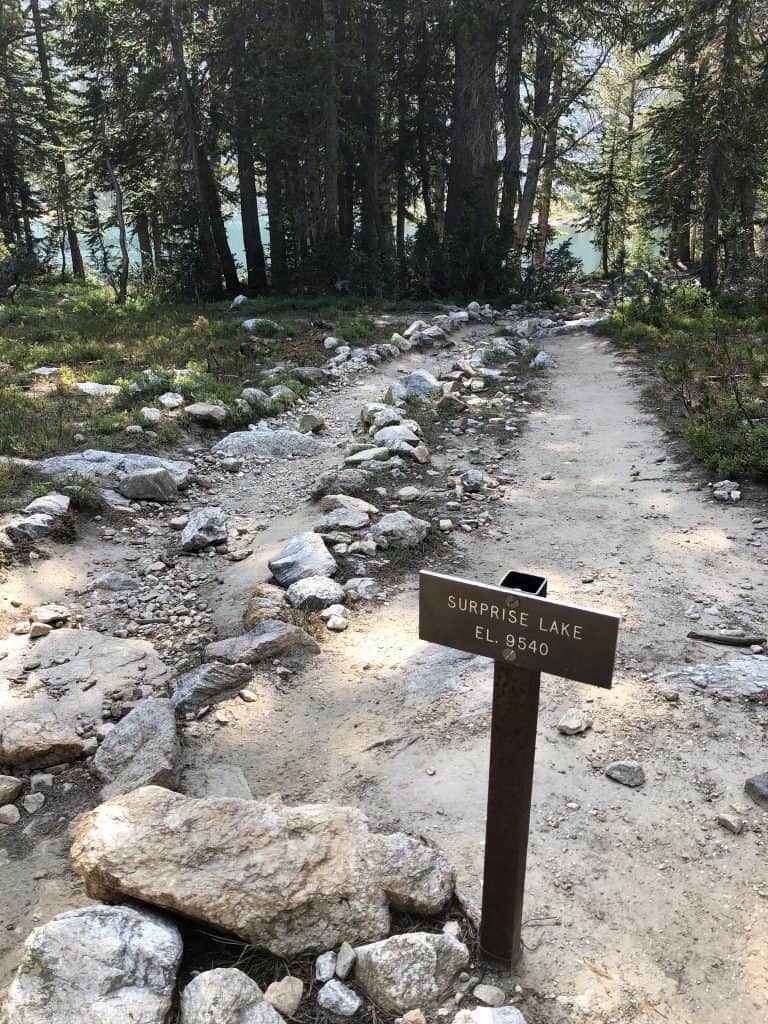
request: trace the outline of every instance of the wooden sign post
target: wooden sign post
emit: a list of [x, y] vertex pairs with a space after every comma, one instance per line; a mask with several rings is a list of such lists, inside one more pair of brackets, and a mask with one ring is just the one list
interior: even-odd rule
[[423, 640], [492, 658], [495, 663], [480, 948], [491, 959], [512, 965], [522, 952], [521, 932], [541, 671], [607, 688], [611, 686], [619, 622], [618, 616], [558, 603], [546, 599], [546, 579], [512, 571], [495, 587], [436, 573], [420, 572], [419, 635]]

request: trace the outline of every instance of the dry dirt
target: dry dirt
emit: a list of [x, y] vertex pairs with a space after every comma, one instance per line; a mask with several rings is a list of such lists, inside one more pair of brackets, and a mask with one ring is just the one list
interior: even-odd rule
[[[765, 632], [768, 537], [752, 519], [768, 520], [766, 496], [754, 494], [736, 507], [712, 502], [699, 472], [682, 464], [675, 444], [642, 401], [642, 375], [600, 339], [581, 334], [546, 342], [560, 367], [535, 383], [519, 437], [490, 432], [443, 437], [425, 481], [442, 496], [408, 508], [418, 516], [454, 497], [444, 484], [454, 468], [503, 468], [512, 481], [482, 504], [493, 522], [429, 550], [428, 565], [494, 583], [511, 567], [547, 576], [552, 598], [617, 612], [623, 617], [614, 689], [607, 691], [548, 677], [543, 680], [530, 841], [523, 956], [513, 976], [489, 968], [486, 980], [523, 987], [522, 1007], [530, 1023], [661, 1021], [677, 1024], [762, 1024], [768, 1017], [768, 816], [743, 795], [744, 778], [768, 768], [768, 706], [720, 700], [680, 685], [677, 704], [658, 692], [662, 674], [688, 663], [727, 659], [733, 652], [685, 639], [690, 628], [742, 625]], [[421, 833], [438, 842], [457, 865], [461, 886], [477, 899], [481, 887], [491, 685], [488, 663], [421, 644], [417, 636], [417, 565], [387, 577], [386, 600], [354, 613], [348, 632], [324, 640], [322, 653], [287, 681], [264, 671], [251, 686], [261, 698], [253, 705], [232, 700], [185, 732], [185, 760], [196, 765], [220, 761], [242, 766], [256, 797], [279, 791], [288, 801], [333, 800], [362, 806], [376, 825]], [[84, 777], [26, 829], [24, 841], [0, 851], [0, 992], [8, 984], [29, 927], [86, 900], [66, 861], [68, 822], [97, 795]], [[218, 499], [246, 524], [261, 523], [256, 555], [241, 564], [223, 563], [210, 594], [222, 634], [238, 633], [240, 615], [254, 584], [267, 577], [266, 560], [289, 536], [316, 523], [320, 513], [304, 501], [313, 478], [341, 458], [338, 448], [315, 458], [266, 467], [260, 479], [232, 479]], [[51, 549], [53, 557], [11, 575], [3, 598], [33, 604], [88, 591], [88, 573], [120, 566], [127, 545], [104, 542], [95, 523], [76, 546]], [[329, 419], [332, 441], [347, 442], [362, 401], [379, 398], [385, 378], [416, 365], [450, 367], [454, 354], [409, 356], [338, 392], [326, 392], [314, 403]], [[624, 756], [642, 762], [648, 782], [636, 791], [615, 784], [602, 773], [605, 763]], [[560, 736], [555, 723], [572, 705], [586, 710], [595, 726], [582, 736]], [[733, 809], [746, 823], [739, 836], [723, 830], [715, 817]], [[685, 613], [696, 601], [702, 619], [694, 623]]]

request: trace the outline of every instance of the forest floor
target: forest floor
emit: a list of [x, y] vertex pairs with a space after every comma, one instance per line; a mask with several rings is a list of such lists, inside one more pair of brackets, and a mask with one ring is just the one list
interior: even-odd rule
[[[522, 959], [513, 975], [489, 966], [485, 977], [509, 991], [521, 985], [520, 1005], [529, 1023], [668, 1021], [672, 1024], [763, 1024], [768, 1014], [768, 815], [744, 796], [744, 779], [768, 768], [768, 705], [726, 690], [717, 695], [693, 686], [693, 667], [724, 665], [768, 682], [768, 658], [687, 640], [689, 629], [737, 628], [764, 635], [768, 624], [768, 494], [752, 487], [737, 506], [713, 501], [702, 470], [688, 461], [644, 399], [645, 372], [603, 338], [580, 334], [545, 341], [560, 368], [529, 380], [521, 372], [516, 434], [489, 427], [431, 437], [432, 462], [418, 479], [424, 495], [407, 508], [415, 515], [436, 518], [455, 495], [448, 479], [469, 468], [487, 469], [501, 481], [474, 509], [488, 513], [433, 544], [416, 559], [388, 567], [383, 599], [353, 613], [349, 630], [322, 638], [321, 653], [290, 678], [259, 670], [250, 687], [259, 699], [221, 703], [214, 714], [184, 726], [184, 760], [189, 766], [222, 763], [241, 767], [256, 798], [279, 791], [288, 802], [331, 800], [362, 808], [377, 827], [417, 832], [437, 842], [457, 866], [460, 887], [478, 900], [481, 885], [492, 675], [487, 661], [422, 644], [417, 638], [418, 568], [429, 567], [492, 583], [512, 568], [547, 576], [551, 598], [618, 613], [622, 620], [614, 688], [608, 692], [546, 676], [543, 680], [533, 802]], [[389, 380], [413, 369], [449, 370], [461, 351], [491, 335], [492, 326], [476, 325], [462, 332], [456, 350], [410, 354], [340, 388], [311, 392], [306, 401], [326, 418], [329, 447], [313, 457], [265, 464], [257, 475], [216, 477], [216, 500], [245, 533], [257, 537], [254, 554], [240, 563], [220, 559], [198, 587], [222, 636], [240, 633], [242, 611], [256, 584], [270, 577], [267, 562], [294, 533], [314, 527], [320, 515], [306, 499], [315, 478], [340, 460], [364, 402], [379, 399]], [[10, 981], [29, 927], [87, 900], [67, 861], [71, 821], [98, 801], [96, 785], [83, 769], [66, 787], [57, 785], [21, 834], [0, 842], [0, 993]], [[91, 590], [95, 573], [153, 563], [168, 542], [164, 520], [142, 515], [129, 526], [92, 519], [74, 545], [47, 545], [46, 558], [13, 567], [1, 584], [0, 622], [6, 627], [33, 605], [56, 600], [83, 616], [83, 626], [114, 632], [116, 612]], [[640, 761], [648, 780], [639, 790], [620, 786], [605, 776], [604, 765], [622, 757]], [[594, 723], [583, 735], [563, 736], [555, 727], [567, 708], [582, 709]], [[178, 636], [156, 647], [174, 675], [180, 661]], [[724, 812], [744, 822], [739, 835], [725, 830], [716, 820]]]

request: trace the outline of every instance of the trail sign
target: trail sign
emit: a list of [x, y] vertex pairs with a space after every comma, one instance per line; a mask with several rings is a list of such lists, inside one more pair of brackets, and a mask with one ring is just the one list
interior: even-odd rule
[[607, 688], [611, 687], [619, 623], [616, 615], [553, 602], [546, 598], [547, 582], [545, 578], [511, 571], [497, 587], [437, 573], [420, 572], [419, 635], [423, 640], [491, 658], [495, 661], [480, 948], [489, 958], [511, 964], [520, 956], [523, 903], [541, 671]]

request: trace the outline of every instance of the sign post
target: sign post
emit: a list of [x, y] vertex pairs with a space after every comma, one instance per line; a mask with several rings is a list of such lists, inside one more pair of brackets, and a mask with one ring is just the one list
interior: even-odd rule
[[496, 587], [422, 570], [420, 574], [419, 636], [424, 640], [492, 658], [495, 662], [480, 947], [487, 958], [513, 965], [521, 953], [522, 916], [536, 738], [541, 671], [603, 687], [611, 687], [619, 622], [618, 616], [549, 601], [546, 597], [547, 581], [541, 577], [511, 571]]

